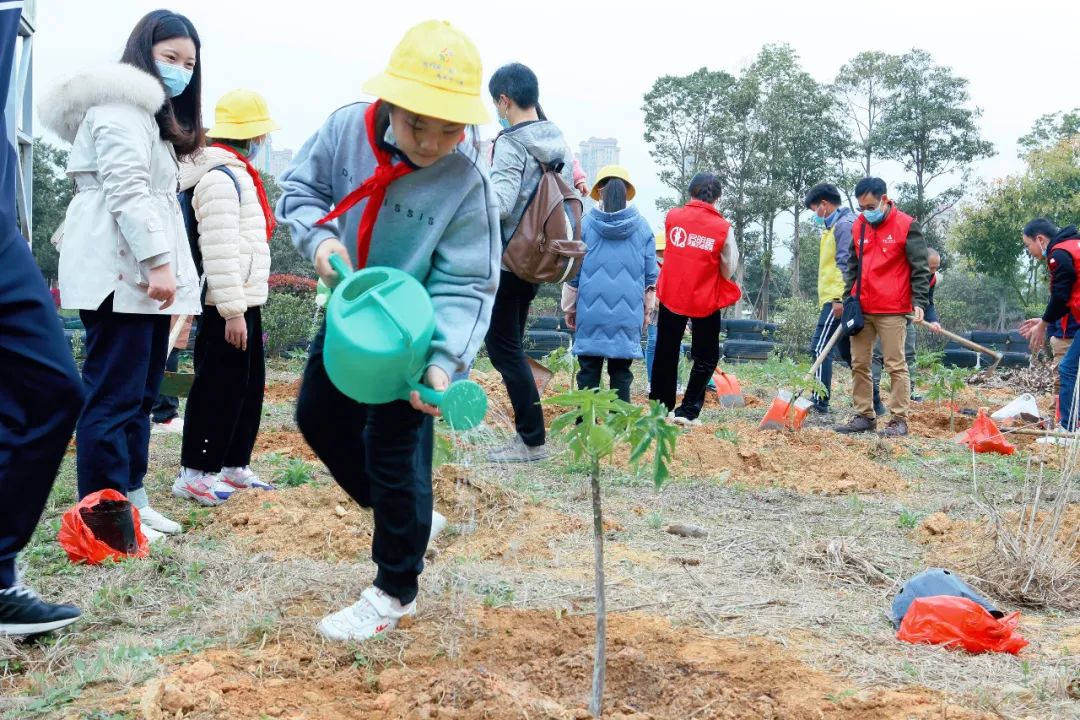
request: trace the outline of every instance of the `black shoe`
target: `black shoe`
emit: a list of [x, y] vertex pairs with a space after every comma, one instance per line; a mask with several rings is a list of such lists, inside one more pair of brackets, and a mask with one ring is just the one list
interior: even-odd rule
[[922, 403], [924, 398], [920, 395], [913, 393], [909, 396], [911, 401], [917, 403]]
[[824, 403], [824, 405], [815, 403], [811, 408], [812, 412], [818, 415], [829, 415], [831, 411], [828, 405]]
[[873, 431], [876, 430], [877, 424], [875, 419], [865, 417], [861, 415], [855, 415], [847, 424], [835, 427], [835, 431], [842, 434], [854, 434]]
[[69, 605], [46, 603], [32, 591], [21, 586], [0, 590], [0, 635], [32, 635], [50, 632], [74, 623], [81, 616], [81, 610]]
[[888, 410], [884, 404], [879, 399], [874, 401], [874, 411], [876, 416], [879, 417], [885, 416], [888, 412]]

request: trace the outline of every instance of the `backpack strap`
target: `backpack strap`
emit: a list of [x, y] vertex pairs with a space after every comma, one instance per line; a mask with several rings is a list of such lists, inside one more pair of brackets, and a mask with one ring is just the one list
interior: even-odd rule
[[242, 194], [239, 182], [236, 176], [228, 166], [222, 164], [213, 167], [207, 172], [220, 171], [228, 175], [232, 181], [237, 193], [238, 200], [242, 199]]

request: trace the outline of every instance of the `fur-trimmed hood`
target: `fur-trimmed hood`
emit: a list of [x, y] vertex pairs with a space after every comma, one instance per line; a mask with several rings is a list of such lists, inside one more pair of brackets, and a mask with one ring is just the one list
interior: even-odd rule
[[69, 143], [74, 142], [79, 128], [87, 112], [93, 107], [110, 104], [123, 104], [132, 105], [154, 115], [166, 102], [165, 89], [157, 78], [144, 71], [124, 63], [118, 63], [76, 75], [60, 83], [45, 94], [38, 107], [39, 116], [44, 126]]

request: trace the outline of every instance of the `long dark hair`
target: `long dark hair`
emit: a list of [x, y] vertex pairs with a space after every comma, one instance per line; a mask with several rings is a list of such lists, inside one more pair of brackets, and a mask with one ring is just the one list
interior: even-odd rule
[[184, 16], [163, 9], [150, 12], [137, 23], [130, 35], [120, 61], [142, 70], [163, 82], [153, 56], [153, 46], [160, 42], [175, 38], [190, 38], [196, 47], [196, 62], [191, 80], [182, 94], [166, 101], [156, 115], [161, 138], [172, 143], [179, 157], [192, 155], [203, 145], [205, 132], [202, 123], [201, 94], [201, 41], [193, 24]]
[[602, 188], [601, 193], [603, 207], [603, 211], [607, 213], [613, 213], [618, 212], [626, 208], [627, 204], [627, 187], [624, 181], [618, 178], [611, 177], [607, 180]]

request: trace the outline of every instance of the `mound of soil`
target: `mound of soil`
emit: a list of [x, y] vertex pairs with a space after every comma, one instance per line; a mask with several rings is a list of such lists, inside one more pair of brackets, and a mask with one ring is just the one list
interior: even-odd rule
[[287, 430], [276, 430], [259, 432], [253, 454], [255, 456], [274, 453], [287, 457], [300, 459], [310, 462], [320, 462], [317, 456], [304, 439], [300, 432]]
[[301, 379], [290, 382], [274, 383], [267, 387], [264, 397], [267, 402], [274, 403], [287, 403], [294, 402], [299, 394]]
[[[916, 540], [927, 547], [926, 557], [928, 565], [947, 568], [966, 573], [978, 573], [996, 552], [995, 546], [996, 540], [993, 525], [986, 520], [954, 520], [944, 513], [937, 513], [927, 517], [915, 531]], [[1070, 544], [1080, 531], [1080, 504], [1072, 504], [1067, 508], [1057, 536], [1060, 542]], [[1005, 522], [1011, 527], [1017, 527], [1018, 513], [1012, 512], [1005, 515]], [[1072, 546], [1072, 556], [1080, 564], [1080, 542]], [[1039, 512], [1036, 517], [1036, 527], [1047, 518], [1047, 513]]]
[[[373, 524], [370, 510], [362, 508], [335, 484], [309, 484], [298, 487], [280, 489], [272, 493], [241, 492], [211, 514], [210, 531], [218, 535], [242, 538], [249, 550], [256, 553], [268, 552], [279, 558], [306, 557], [329, 561], [363, 562], [370, 554]], [[586, 521], [556, 512], [546, 506], [525, 504], [521, 499], [495, 486], [472, 481], [459, 469], [445, 465], [437, 473], [433, 484], [436, 508], [448, 518], [453, 527], [436, 541], [440, 551], [452, 557], [459, 556], [485, 559], [509, 557], [550, 557], [550, 540], [568, 533], [586, 531]]]
[[[830, 430], [806, 428], [797, 433], [760, 431], [754, 423], [739, 421], [727, 424], [722, 428], [705, 425], [679, 435], [676, 446], [673, 474], [678, 477], [696, 479], [725, 478], [727, 482], [761, 486], [778, 486], [801, 492], [829, 495], [871, 492], [897, 494], [904, 492], [909, 484], [898, 473], [876, 461], [891, 458], [898, 448], [877, 439], [854, 439], [841, 436]], [[724, 439], [734, 432], [734, 442]]]
[[[592, 677], [593, 621], [584, 617], [561, 617], [538, 611], [488, 610], [471, 614], [463, 629], [441, 624], [438, 617], [425, 618], [412, 625], [399, 662], [380, 664], [351, 649], [288, 641], [251, 650], [212, 650], [178, 660], [165, 677], [154, 680], [125, 702], [127, 710], [140, 710], [144, 720], [230, 718], [262, 718], [342, 720], [411, 720], [425, 718], [542, 718], [574, 720], [590, 717], [585, 708]], [[707, 718], [746, 720], [765, 718], [848, 720], [972, 719], [986, 717], [949, 703], [937, 693], [921, 688], [857, 692], [798, 661], [775, 643], [759, 639], [711, 639], [649, 615], [616, 615], [609, 619], [605, 718], [624, 720]]]

